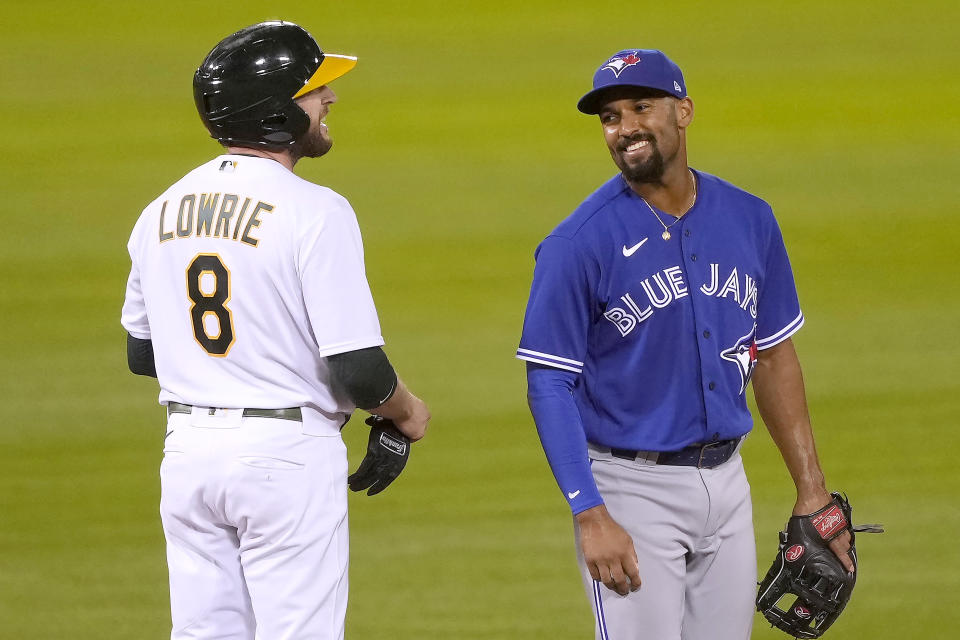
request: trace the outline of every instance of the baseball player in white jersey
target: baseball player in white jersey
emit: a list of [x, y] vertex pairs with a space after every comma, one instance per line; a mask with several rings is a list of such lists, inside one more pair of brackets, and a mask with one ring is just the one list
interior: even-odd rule
[[[409, 442], [423, 437], [430, 413], [396, 376], [381, 347], [384, 343], [364, 267], [362, 241], [356, 218], [347, 200], [330, 189], [302, 180], [291, 171], [299, 158], [322, 156], [333, 144], [324, 118], [337, 97], [327, 84], [355, 66], [356, 58], [324, 54], [308, 32], [289, 22], [268, 22], [248, 27], [224, 39], [208, 55], [194, 77], [195, 100], [204, 124], [228, 152], [191, 171], [147, 207], [135, 225], [128, 246], [132, 264], [122, 313], [131, 371], [157, 376], [169, 418], [161, 472], [161, 511], [169, 565], [173, 639], [342, 639], [347, 598], [347, 460], [340, 430], [357, 406], [386, 419], [373, 426], [379, 442], [405, 461]], [[367, 464], [366, 481], [380, 490], [399, 473], [402, 464]]]
[[[527, 361], [528, 399], [547, 458], [574, 516], [580, 567], [595, 617], [597, 640], [743, 640], [750, 636], [757, 574], [749, 488], [739, 453], [741, 442], [753, 425], [744, 394], [752, 378], [758, 407], [797, 487], [794, 514], [810, 514], [832, 502], [816, 454], [797, 357], [790, 338], [804, 323], [786, 250], [771, 208], [764, 201], [716, 177], [687, 167], [685, 136], [694, 112], [680, 69], [660, 51], [635, 49], [617, 52], [595, 71], [592, 90], [577, 103], [583, 113], [598, 115], [607, 146], [620, 172], [594, 192], [540, 244], [517, 358]], [[848, 532], [829, 543], [841, 562], [852, 572]]]

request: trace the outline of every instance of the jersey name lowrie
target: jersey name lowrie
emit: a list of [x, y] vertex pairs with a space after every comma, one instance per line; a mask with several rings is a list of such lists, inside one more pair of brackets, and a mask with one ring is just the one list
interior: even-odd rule
[[199, 237], [214, 237], [238, 241], [254, 247], [258, 246], [259, 239], [251, 235], [252, 230], [261, 226], [261, 213], [273, 213], [274, 205], [259, 201], [251, 207], [253, 200], [249, 197], [242, 198], [234, 193], [191, 193], [183, 196], [180, 201], [176, 221], [167, 217], [168, 200], [163, 202], [159, 219], [159, 242], [162, 243], [176, 238]]

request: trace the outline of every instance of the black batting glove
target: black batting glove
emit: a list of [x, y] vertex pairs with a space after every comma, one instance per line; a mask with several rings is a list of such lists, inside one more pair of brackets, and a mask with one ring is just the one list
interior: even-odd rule
[[364, 422], [371, 427], [366, 455], [357, 470], [347, 478], [351, 491], [362, 491], [369, 488], [367, 495], [374, 495], [382, 491], [398, 477], [404, 468], [410, 453], [410, 439], [401, 433], [391, 420], [377, 416], [371, 416]]

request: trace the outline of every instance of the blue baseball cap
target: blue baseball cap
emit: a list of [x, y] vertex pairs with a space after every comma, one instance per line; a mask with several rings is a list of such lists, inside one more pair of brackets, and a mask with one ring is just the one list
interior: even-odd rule
[[597, 115], [602, 104], [602, 95], [610, 88], [628, 86], [656, 89], [678, 98], [686, 97], [686, 86], [680, 68], [661, 51], [649, 49], [631, 49], [621, 51], [609, 58], [596, 72], [593, 77], [593, 89], [581, 98], [577, 104], [578, 110], [586, 114]]

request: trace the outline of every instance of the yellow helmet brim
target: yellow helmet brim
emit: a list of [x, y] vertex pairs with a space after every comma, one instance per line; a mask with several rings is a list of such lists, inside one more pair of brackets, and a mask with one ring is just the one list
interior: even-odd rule
[[334, 54], [324, 54], [324, 58], [320, 65], [314, 73], [307, 81], [301, 89], [292, 98], [298, 98], [310, 92], [327, 84], [333, 80], [345, 74], [355, 66], [357, 62], [358, 57]]

